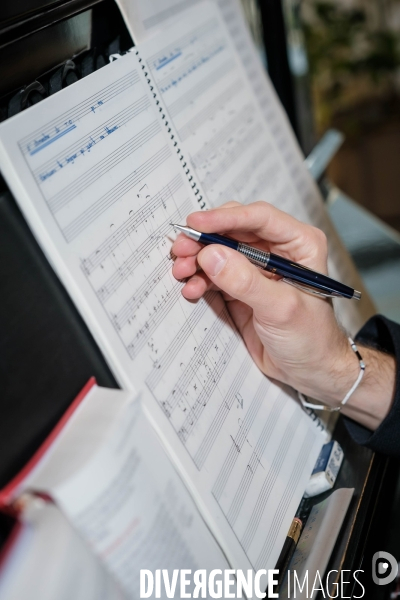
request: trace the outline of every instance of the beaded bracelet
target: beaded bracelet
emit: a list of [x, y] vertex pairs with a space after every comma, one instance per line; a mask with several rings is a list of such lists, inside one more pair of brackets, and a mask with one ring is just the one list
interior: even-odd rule
[[365, 372], [366, 366], [358, 349], [355, 343], [349, 336], [348, 340], [353, 351], [356, 355], [359, 361], [360, 371], [358, 376], [354, 384], [341, 402], [341, 404], [337, 407], [331, 407], [319, 404], [314, 404], [307, 402], [305, 396], [300, 392], [298, 392], [298, 395], [303, 407], [308, 408], [315, 410], [323, 410], [331, 412], [336, 412], [341, 410], [341, 409], [348, 401], [361, 382], [363, 378]]

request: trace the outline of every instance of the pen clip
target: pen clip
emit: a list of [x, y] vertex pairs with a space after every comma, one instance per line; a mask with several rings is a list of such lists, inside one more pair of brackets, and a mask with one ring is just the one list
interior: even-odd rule
[[319, 290], [310, 285], [305, 284], [301, 284], [289, 278], [283, 278], [282, 281], [286, 283], [295, 287], [303, 292], [323, 298], [328, 298], [343, 297], [338, 293], [334, 292], [330, 293], [326, 293]]

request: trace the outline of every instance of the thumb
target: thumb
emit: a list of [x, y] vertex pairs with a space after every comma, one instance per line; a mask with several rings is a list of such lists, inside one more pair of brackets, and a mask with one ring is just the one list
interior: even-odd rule
[[263, 275], [259, 269], [238, 252], [229, 248], [218, 245], [211, 245], [202, 249], [198, 255], [197, 259], [200, 266], [211, 281], [223, 291], [234, 298], [243, 302], [254, 309], [266, 307], [267, 301], [270, 307], [273, 299], [280, 295], [278, 288], [277, 282], [270, 280]]

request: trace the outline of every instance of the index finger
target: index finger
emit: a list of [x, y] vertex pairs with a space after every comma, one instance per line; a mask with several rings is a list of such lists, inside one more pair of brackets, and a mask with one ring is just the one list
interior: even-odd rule
[[290, 215], [265, 202], [261, 201], [245, 206], [241, 205], [214, 209], [210, 211], [193, 213], [187, 217], [188, 226], [206, 233], [231, 233], [234, 238], [236, 232], [250, 232], [265, 240], [283, 255], [299, 262], [306, 260], [309, 266], [323, 268], [326, 262], [327, 248], [326, 239], [322, 231], [299, 221]]
[[289, 215], [266, 202], [261, 201], [246, 205], [238, 205], [218, 208], [208, 211], [201, 211], [190, 214], [187, 219], [188, 226], [206, 233], [221, 233], [229, 231], [239, 231], [256, 233], [261, 238], [269, 241], [282, 243], [291, 241], [301, 233], [303, 229], [309, 227]]

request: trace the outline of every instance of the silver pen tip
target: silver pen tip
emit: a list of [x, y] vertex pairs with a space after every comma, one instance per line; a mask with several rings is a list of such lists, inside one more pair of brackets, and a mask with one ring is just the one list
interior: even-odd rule
[[353, 297], [353, 299], [360, 300], [362, 295], [360, 291], [354, 290]]
[[196, 241], [200, 240], [201, 234], [201, 233], [189, 227], [171, 223], [171, 224], [175, 229], [180, 231], [184, 233], [187, 237]]

